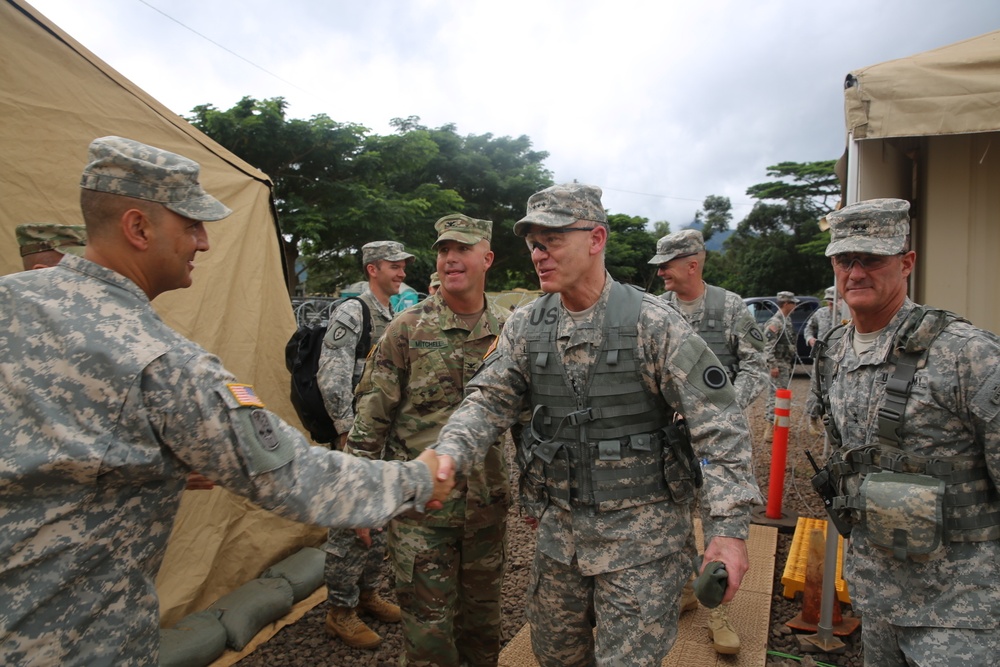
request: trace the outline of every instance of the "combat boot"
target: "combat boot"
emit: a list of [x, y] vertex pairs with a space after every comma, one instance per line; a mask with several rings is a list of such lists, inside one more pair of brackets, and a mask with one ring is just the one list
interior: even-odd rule
[[729, 655], [736, 654], [740, 651], [740, 638], [730, 623], [728, 617], [728, 603], [711, 610], [708, 623], [708, 629], [712, 636], [713, 646], [717, 653]]
[[354, 648], [371, 649], [381, 644], [381, 637], [360, 620], [354, 609], [347, 607], [333, 606], [328, 612], [325, 621], [325, 627], [329, 633], [339, 638], [347, 645]]
[[697, 609], [699, 603], [694, 592], [691, 578], [690, 577], [684, 586], [680, 600], [680, 607], [679, 614], [681, 615], [689, 611]]
[[400, 607], [382, 598], [377, 590], [370, 590], [360, 592], [359, 606], [358, 608], [383, 622], [387, 622], [396, 623], [401, 621], [401, 614]]

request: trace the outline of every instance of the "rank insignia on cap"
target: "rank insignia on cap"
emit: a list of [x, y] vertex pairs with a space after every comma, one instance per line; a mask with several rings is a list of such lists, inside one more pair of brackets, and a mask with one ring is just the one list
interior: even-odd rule
[[242, 406], [247, 406], [263, 408], [265, 407], [262, 401], [258, 398], [252, 385], [233, 383], [229, 383], [226, 385], [238, 403]]

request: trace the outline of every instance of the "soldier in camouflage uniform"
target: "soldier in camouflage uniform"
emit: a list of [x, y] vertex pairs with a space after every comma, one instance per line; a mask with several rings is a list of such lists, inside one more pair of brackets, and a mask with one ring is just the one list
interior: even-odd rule
[[159, 293], [190, 286], [195, 255], [209, 248], [204, 222], [225, 218], [231, 211], [200, 188], [198, 164], [183, 157], [121, 137], [103, 137], [92, 142], [81, 184], [81, 204], [89, 238], [84, 258], [66, 254], [57, 267], [0, 278], [0, 495], [0, 665], [158, 665], [160, 612], [154, 584], [188, 473], [195, 468], [228, 489], [291, 519], [337, 527], [381, 525], [400, 511], [421, 510], [431, 498], [445, 498], [450, 486], [434, 482], [438, 461], [431, 455], [416, 463], [368, 461], [310, 446], [302, 435], [264, 407], [251, 386], [239, 383], [216, 358], [163, 323], [149, 304]]
[[[722, 560], [729, 573], [726, 602], [734, 596], [749, 565], [745, 543], [752, 506], [762, 501], [751, 471], [751, 450], [746, 421], [730, 381], [717, 358], [677, 311], [660, 299], [614, 281], [604, 267], [604, 252], [609, 230], [599, 187], [574, 183], [550, 187], [529, 197], [527, 215], [515, 224], [514, 233], [525, 238], [545, 295], [511, 314], [497, 345], [469, 386], [470, 392], [441, 432], [436, 449], [442, 457], [438, 475], [470, 471], [489, 446], [527, 410], [530, 415], [518, 452], [523, 502], [532, 505], [539, 522], [527, 611], [534, 654], [542, 667], [574, 665], [659, 665], [676, 638], [679, 596], [695, 556], [692, 509], [696, 460], [706, 458], [701, 503], [707, 546], [703, 563]], [[694, 448], [668, 445], [665, 434], [675, 432], [674, 408], [686, 418]]]
[[[467, 385], [498, 336], [507, 312], [489, 302], [484, 293], [486, 271], [493, 262], [491, 222], [453, 213], [436, 221], [437, 270], [442, 282], [440, 292], [396, 316], [370, 357], [357, 392], [356, 418], [346, 450], [358, 456], [410, 461], [436, 441], [440, 428], [461, 401]], [[496, 666], [500, 648], [502, 578], [505, 562], [505, 532], [509, 498], [508, 470], [497, 433], [476, 465], [467, 470], [466, 484], [458, 486], [441, 510], [432, 516], [400, 515], [389, 526], [388, 544], [395, 575], [397, 597], [403, 613], [404, 654], [401, 663], [412, 666]]]
[[[728, 372], [741, 408], [745, 411], [768, 383], [763, 335], [740, 295], [705, 283], [702, 277], [706, 251], [702, 233], [695, 229], [686, 229], [666, 236], [658, 241], [655, 256], [648, 262], [658, 266], [657, 275], [663, 279], [666, 291], [661, 297], [679, 310], [689, 324], [702, 336]], [[740, 648], [739, 636], [728, 619], [728, 604], [716, 607], [710, 611], [708, 628], [713, 638], [713, 647], [721, 654], [736, 654]], [[698, 602], [690, 581], [684, 587], [681, 602], [681, 613], [697, 609]]]
[[54, 266], [58, 264], [64, 254], [72, 254], [82, 257], [86, 244], [86, 228], [81, 225], [64, 225], [52, 223], [26, 223], [18, 226], [15, 230], [15, 236], [18, 243], [24, 270], [29, 270]]
[[[824, 291], [823, 302], [822, 306], [814, 311], [807, 320], [803, 330], [803, 335], [808, 346], [813, 349], [818, 341], [824, 339], [834, 324], [834, 303], [836, 295], [836, 288], [832, 286]], [[817, 436], [821, 431], [821, 426], [818, 419], [820, 407], [814, 394], [810, 392], [806, 402], [806, 412], [809, 418], [809, 432]], [[812, 363], [810, 370], [810, 376], [811, 382], [815, 382], [815, 372], [818, 364]], [[838, 317], [837, 324], [841, 323]]]
[[[373, 529], [330, 531], [326, 545], [325, 577], [330, 608], [324, 622], [329, 632], [354, 648], [375, 648], [382, 638], [358, 617], [356, 607], [385, 622], [400, 622], [400, 612], [398, 606], [382, 598], [378, 591], [383, 578], [383, 562], [385, 558], [385, 532], [380, 529]], [[357, 347], [363, 334], [364, 318], [359, 300], [347, 299], [338, 305], [331, 315], [319, 362], [317, 383], [340, 438], [338, 446], [342, 450], [354, 421], [353, 400], [355, 387], [360, 379], [368, 349], [358, 355]], [[392, 317], [390, 296], [397, 293], [406, 275], [406, 263], [414, 257], [406, 252], [402, 243], [391, 241], [374, 241], [362, 246], [362, 261], [368, 281], [358, 299], [364, 302], [369, 314], [369, 335], [372, 345], [378, 341]]]
[[768, 421], [767, 438], [771, 437], [773, 427], [776, 389], [788, 389], [794, 369], [796, 357], [796, 336], [790, 315], [800, 301], [790, 291], [782, 291], [777, 294], [778, 310], [767, 322], [764, 327], [764, 333], [767, 343], [767, 363], [771, 380], [771, 385], [768, 391], [766, 412]]
[[823, 366], [817, 373], [831, 422], [830, 432], [835, 448], [829, 467], [844, 497], [835, 501], [853, 527], [844, 569], [855, 605], [863, 615], [863, 646], [865, 665], [873, 667], [1000, 665], [1000, 585], [997, 580], [1000, 557], [1000, 502], [996, 488], [1000, 477], [1000, 339], [946, 312], [914, 304], [907, 296], [908, 278], [914, 267], [916, 253], [908, 250], [908, 203], [895, 198], [858, 202], [828, 215], [832, 239], [825, 253], [832, 258], [836, 281], [854, 318], [820, 359]]

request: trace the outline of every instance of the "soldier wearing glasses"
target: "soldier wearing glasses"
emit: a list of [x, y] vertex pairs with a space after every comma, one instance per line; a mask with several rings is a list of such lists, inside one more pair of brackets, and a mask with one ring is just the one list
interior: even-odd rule
[[916, 253], [908, 248], [908, 202], [896, 199], [878, 199], [856, 203], [828, 216], [832, 238], [825, 254], [831, 257], [837, 284], [853, 315], [853, 323], [832, 331], [819, 361], [815, 388], [827, 414], [828, 430], [836, 450], [827, 465], [839, 495], [832, 500], [843, 521], [853, 527], [845, 570], [855, 603], [862, 615], [865, 666], [1000, 665], [1000, 585], [1000, 499], [997, 492], [1000, 466], [1000, 342], [994, 334], [976, 328], [952, 313], [916, 304], [907, 297], [907, 280], [914, 268]]
[[[514, 233], [525, 238], [544, 296], [512, 313], [498, 341], [435, 445], [443, 466], [438, 473], [470, 470], [492, 442], [525, 411], [530, 414], [518, 452], [523, 503], [534, 507], [538, 533], [527, 606], [534, 654], [542, 667], [591, 664], [659, 665], [676, 638], [679, 596], [695, 556], [692, 528], [694, 485], [689, 473], [701, 457], [709, 460], [700, 494], [707, 546], [704, 562], [723, 561], [730, 575], [725, 600], [734, 596], [749, 565], [745, 543], [751, 507], [761, 499], [751, 472], [751, 448], [746, 422], [729, 378], [716, 356], [676, 310], [660, 299], [614, 281], [605, 268], [604, 254], [610, 231], [598, 187], [573, 183], [550, 187], [529, 197], [526, 215], [514, 225]], [[687, 418], [695, 460], [680, 460], [663, 436], [677, 411]]]

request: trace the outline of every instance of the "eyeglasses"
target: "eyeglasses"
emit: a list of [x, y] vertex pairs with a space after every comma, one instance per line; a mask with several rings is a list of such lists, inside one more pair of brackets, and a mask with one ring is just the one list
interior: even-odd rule
[[536, 248], [542, 252], [549, 252], [553, 250], [557, 250], [565, 246], [568, 242], [564, 235], [571, 232], [582, 231], [593, 231], [597, 226], [591, 226], [589, 227], [573, 227], [555, 228], [547, 229], [543, 232], [527, 234], [524, 238], [529, 252], [533, 252]]
[[899, 253], [891, 255], [857, 254], [847, 253], [834, 255], [832, 258], [834, 264], [838, 270], [847, 272], [851, 270], [856, 262], [864, 271], [875, 271], [887, 266], [891, 258], [900, 256], [906, 253]]

